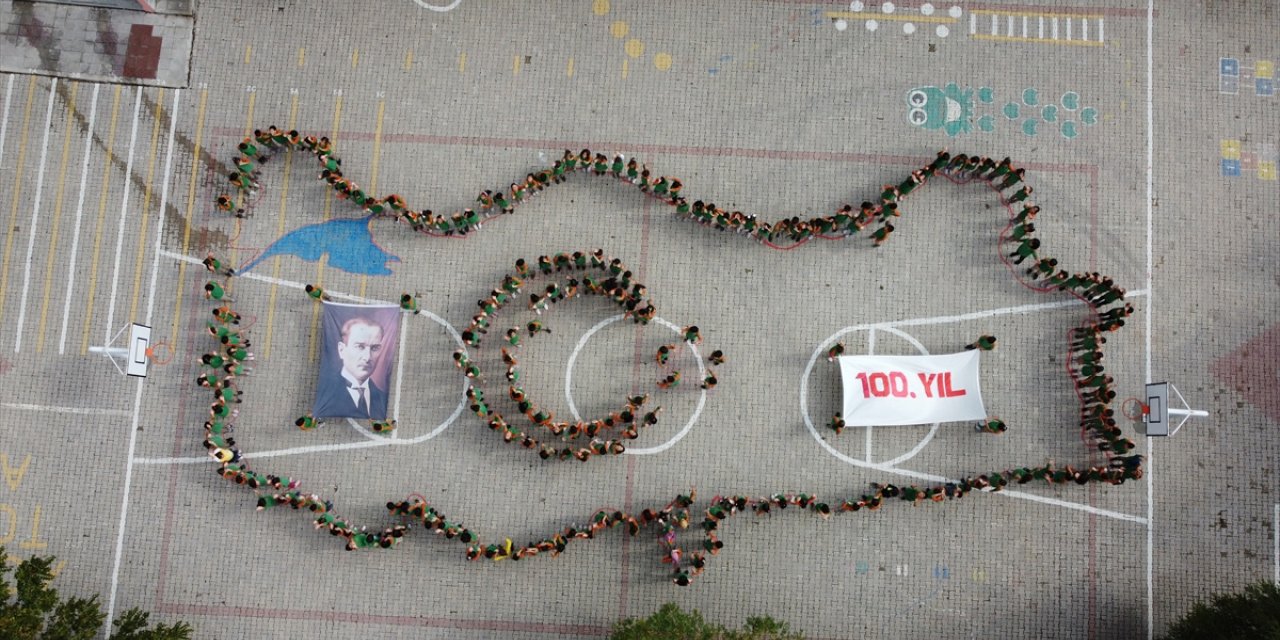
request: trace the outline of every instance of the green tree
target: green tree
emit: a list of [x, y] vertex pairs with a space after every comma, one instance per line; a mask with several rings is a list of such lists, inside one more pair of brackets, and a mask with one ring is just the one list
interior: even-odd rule
[[611, 640], [803, 640], [801, 634], [790, 632], [787, 624], [776, 621], [769, 617], [750, 617], [746, 619], [744, 628], [740, 630], [730, 630], [720, 625], [708, 622], [695, 610], [687, 612], [673, 603], [667, 603], [651, 616], [642, 619], [630, 618], [617, 622], [612, 631]]
[[[9, 640], [91, 640], [101, 630], [106, 618], [96, 597], [61, 600], [56, 589], [51, 587], [54, 557], [35, 557], [22, 561], [15, 567], [10, 567], [4, 547], [0, 547], [0, 637]], [[114, 630], [109, 640], [189, 640], [194, 629], [184, 622], [148, 628], [148, 613], [134, 608], [124, 612], [113, 624]], [[8, 577], [11, 572], [13, 576], [12, 587]]]
[[1280, 640], [1280, 587], [1271, 582], [1262, 582], [1246, 586], [1241, 593], [1215, 594], [1208, 602], [1199, 602], [1180, 620], [1173, 625], [1165, 636], [1165, 640]]

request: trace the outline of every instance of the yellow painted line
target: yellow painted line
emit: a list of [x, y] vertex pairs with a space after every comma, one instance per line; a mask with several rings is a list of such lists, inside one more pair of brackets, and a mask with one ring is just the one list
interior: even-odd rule
[[521, 57], [517, 55], [513, 57], [513, 75], [519, 75], [521, 68]]
[[459, 73], [465, 73], [466, 56], [465, 52], [461, 52], [459, 56]]
[[1100, 19], [1106, 17], [1102, 14], [1079, 14], [1063, 13], [1041, 12], [1017, 11], [987, 10], [971, 10], [970, 13], [977, 15], [991, 15], [1020, 17], [1024, 16], [1028, 17], [1063, 18]]
[[106, 139], [106, 160], [103, 164], [102, 184], [98, 208], [98, 218], [94, 238], [93, 256], [91, 264], [90, 284], [86, 299], [86, 303], [83, 308], [85, 321], [82, 332], [81, 357], [87, 354], [89, 331], [93, 319], [98, 267], [103, 229], [105, 220], [105, 209], [111, 184], [110, 177], [117, 124], [122, 86], [116, 85], [114, 94], [108, 135]]
[[151, 198], [153, 190], [153, 182], [159, 136], [159, 129], [163, 107], [164, 88], [159, 88], [155, 102], [157, 113], [154, 119], [142, 209], [142, 214], [139, 225], [138, 240], [138, 250], [136, 254], [134, 274], [134, 287], [131, 299], [128, 318], [132, 321], [136, 316], [136, 307], [142, 291], [142, 267], [146, 244], [147, 228]]
[[946, 16], [930, 16], [914, 15], [861, 13], [857, 12], [833, 12], [824, 14], [829, 18], [836, 18], [883, 21], [900, 21], [930, 23], [943, 23], [948, 24], [957, 23], [957, 19]]
[[60, 221], [64, 199], [65, 181], [70, 149], [71, 132], [73, 128], [70, 123], [71, 115], [75, 110], [75, 103], [80, 82], [72, 82], [71, 94], [65, 109], [68, 115], [57, 182], [57, 188], [49, 247], [46, 256], [45, 286], [42, 300], [36, 346], [37, 353], [42, 353], [45, 336], [47, 313], [51, 290], [55, 288], [63, 289], [52, 281], [54, 258], [57, 252], [57, 241], [60, 228]]
[[250, 63], [252, 52], [252, 44], [247, 44], [245, 50], [243, 64], [247, 65]]
[[[308, 360], [314, 362], [318, 359], [317, 342], [318, 337], [320, 304], [314, 304], [308, 348]], [[330, 139], [336, 147], [341, 118], [342, 102], [342, 96], [338, 95], [336, 100], [332, 130]], [[323, 220], [328, 221], [331, 217], [333, 198], [333, 189], [326, 190], [325, 205], [323, 211]], [[325, 254], [322, 254], [321, 258], [317, 263], [315, 285], [323, 288], [323, 281], [325, 262]]]
[[625, 79], [628, 77], [629, 67], [629, 60], [623, 59], [622, 63], [621, 78]]
[[353, 49], [351, 59], [351, 65], [353, 69], [357, 68], [359, 59], [359, 49]]
[[5, 229], [6, 240], [3, 258], [2, 275], [0, 275], [0, 318], [3, 317], [5, 299], [7, 291], [9, 266], [14, 236], [20, 235], [12, 231], [17, 225], [17, 216], [21, 200], [21, 194], [23, 171], [30, 128], [30, 117], [36, 83], [36, 76], [30, 76], [27, 100], [24, 110], [22, 130], [18, 156], [14, 171], [14, 186], [11, 192], [12, 203], [9, 224]]
[[[201, 92], [198, 109], [195, 138], [193, 147], [192, 164], [192, 173], [189, 182], [182, 247], [182, 255], [188, 255], [196, 198], [196, 188], [197, 178], [200, 173], [200, 153], [202, 145], [202, 137], [208, 92], [207, 88]], [[175, 297], [175, 304], [169, 344], [174, 346], [178, 343], [180, 319], [183, 300], [186, 262], [180, 260]]]
[[404, 64], [404, 70], [410, 70], [413, 62], [413, 50], [408, 50], [405, 57]]
[[[249, 137], [253, 135], [254, 125], [254, 111], [256, 103], [256, 90], [250, 92], [246, 108], [246, 114], [244, 136]], [[237, 264], [236, 249], [232, 243], [228, 248], [227, 260], [228, 264]], [[229, 279], [224, 287], [229, 295], [235, 286], [235, 279]], [[236, 233], [238, 236], [243, 224], [243, 220], [236, 217], [235, 222]]]
[[[270, 290], [265, 333], [263, 358], [270, 358], [274, 319], [278, 294], [278, 285], [274, 282], [279, 279], [280, 265], [282, 257], [278, 255], [273, 258], [272, 267], [273, 283]], [[282, 237], [285, 231], [287, 204], [287, 198], [294, 151], [291, 147], [286, 153], [284, 161], [284, 174], [282, 182], [277, 237]], [[295, 92], [291, 97], [291, 104], [288, 125], [289, 130], [295, 129], [299, 102], [298, 96]]]
[[975, 39], [1003, 42], [1019, 42], [1052, 45], [1090, 46], [1097, 47], [1105, 46], [1105, 43], [1101, 42], [1081, 40], [1058, 40], [1034, 38], [1027, 38], [1012, 36], [1007, 36], [976, 34], [970, 36]]
[[568, 60], [566, 70], [566, 76], [572, 77], [574, 73], [574, 60], [571, 56]]
[[300, 47], [298, 51], [297, 62], [297, 66], [301, 68], [305, 63], [305, 47]]

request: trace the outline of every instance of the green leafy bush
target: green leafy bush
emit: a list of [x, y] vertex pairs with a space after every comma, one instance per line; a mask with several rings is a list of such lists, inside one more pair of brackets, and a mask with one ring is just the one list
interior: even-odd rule
[[[100, 633], [106, 618], [96, 597], [61, 600], [56, 589], [50, 587], [54, 557], [35, 557], [22, 561], [15, 567], [10, 567], [4, 547], [0, 547], [0, 638], [7, 640], [90, 640]], [[148, 628], [148, 614], [134, 607], [113, 622], [114, 630], [109, 640], [189, 640], [193, 629], [185, 622]], [[13, 576], [12, 587], [8, 576], [11, 572]]]
[[667, 603], [650, 617], [641, 619], [629, 618], [615, 623], [610, 640], [804, 640], [800, 634], [791, 632], [786, 624], [776, 621], [769, 617], [750, 617], [746, 619], [744, 628], [740, 630], [729, 630], [722, 626], [705, 621], [697, 610], [686, 612], [673, 603]]
[[1199, 602], [1180, 620], [1172, 626], [1165, 636], [1165, 640], [1280, 640], [1280, 587], [1271, 582], [1261, 582], [1248, 586], [1240, 593], [1214, 595], [1208, 603]]

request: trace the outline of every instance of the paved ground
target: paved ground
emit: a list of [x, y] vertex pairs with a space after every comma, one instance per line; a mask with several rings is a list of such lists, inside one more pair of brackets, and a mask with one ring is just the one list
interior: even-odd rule
[[[766, 612], [815, 637], [1139, 637], [1160, 632], [1198, 597], [1276, 575], [1280, 328], [1276, 159], [1280, 98], [1273, 95], [1277, 10], [1271, 2], [1162, 5], [1152, 21], [1145, 3], [923, 4], [752, 2], [681, 3], [659, 14], [622, 0], [558, 2], [527, 13], [497, 14], [465, 1], [442, 13], [408, 0], [379, 2], [356, 15], [283, 0], [247, 9], [226, 1], [199, 4], [189, 82], [159, 89], [0, 73], [0, 183], [9, 190], [0, 277], [0, 540], [12, 555], [57, 554], [61, 589], [194, 622], [201, 637], [294, 637], [322, 633], [376, 637], [531, 638], [605, 635], [612, 622], [675, 601], [727, 624]], [[876, 514], [740, 516], [722, 528], [726, 547], [690, 589], [672, 587], [650, 539], [609, 535], [555, 559], [467, 564], [460, 547], [415, 531], [394, 551], [349, 553], [298, 513], [253, 511], [249, 494], [216, 477], [199, 444], [206, 396], [191, 385], [204, 347], [203, 269], [183, 260], [212, 250], [243, 265], [289, 230], [354, 212], [327, 196], [305, 156], [268, 163], [253, 216], [239, 223], [212, 209], [236, 141], [268, 123], [334, 137], [348, 175], [379, 193], [399, 192], [417, 207], [451, 212], [568, 147], [625, 152], [685, 181], [686, 193], [770, 218], [826, 211], [868, 198], [940, 149], [1013, 158], [1028, 169], [1042, 212], [1038, 235], [1069, 268], [1105, 272], [1127, 288], [1138, 311], [1106, 350], [1122, 397], [1141, 395], [1144, 380], [1170, 380], [1210, 415], [1169, 439], [1145, 440], [1139, 424], [1125, 427], [1149, 459], [1145, 480], [1112, 488], [1040, 487], [915, 508], [894, 503]], [[835, 499], [884, 483], [1044, 462], [1087, 462], [1061, 357], [1063, 331], [1081, 321], [1082, 307], [1019, 287], [997, 258], [1001, 211], [987, 191], [935, 181], [913, 196], [891, 242], [818, 242], [786, 253], [670, 218], [665, 208], [607, 181], [578, 177], [464, 241], [425, 239], [388, 222], [373, 223], [375, 242], [397, 258], [390, 276], [363, 276], [288, 255], [263, 262], [233, 284], [260, 358], [235, 435], [265, 470], [295, 476], [362, 524], [388, 526], [382, 503], [416, 492], [485, 536], [525, 540], [586, 519], [599, 506], [642, 509], [696, 486], [700, 495], [807, 491]], [[431, 313], [459, 330], [516, 257], [599, 246], [628, 262], [672, 324], [696, 324], [730, 359], [704, 406], [692, 385], [663, 395], [668, 417], [636, 443], [660, 452], [554, 465], [502, 443], [471, 414], [456, 415], [463, 385], [447, 358], [455, 343], [444, 326], [424, 316], [408, 320], [398, 400], [401, 446], [376, 446], [342, 423], [304, 434], [290, 423], [311, 404], [316, 314], [300, 283], [377, 301], [415, 290]], [[819, 423], [839, 406], [838, 372], [813, 355], [838, 331], [873, 324], [843, 336], [851, 352], [951, 352], [984, 332], [1001, 337], [981, 371], [986, 405], [1012, 426], [1002, 437], [977, 436], [965, 423], [811, 434], [805, 416]], [[657, 379], [647, 354], [673, 337], [661, 326], [610, 325], [574, 347], [612, 308], [580, 300], [545, 319], [554, 332], [526, 350], [527, 387], [564, 415], [566, 366], [576, 351], [569, 390], [584, 415], [597, 413]], [[95, 348], [132, 320], [153, 326], [161, 361], [143, 382], [122, 377]], [[908, 121], [908, 91], [951, 84], [972, 94], [969, 132]]]

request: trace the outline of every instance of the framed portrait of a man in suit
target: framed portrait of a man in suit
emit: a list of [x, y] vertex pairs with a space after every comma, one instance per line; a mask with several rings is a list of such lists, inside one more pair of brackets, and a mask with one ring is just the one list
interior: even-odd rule
[[323, 305], [322, 336], [323, 341], [318, 384], [312, 412], [318, 418], [352, 418], [368, 420], [385, 420], [388, 412], [388, 395], [395, 352], [398, 344], [401, 313], [399, 307], [343, 304], [325, 301]]

